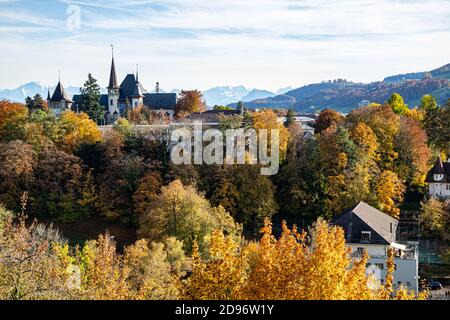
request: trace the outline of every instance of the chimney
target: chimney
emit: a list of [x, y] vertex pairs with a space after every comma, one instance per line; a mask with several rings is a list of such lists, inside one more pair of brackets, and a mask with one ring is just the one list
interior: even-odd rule
[[158, 95], [159, 92], [159, 82], [156, 82], [155, 91]]

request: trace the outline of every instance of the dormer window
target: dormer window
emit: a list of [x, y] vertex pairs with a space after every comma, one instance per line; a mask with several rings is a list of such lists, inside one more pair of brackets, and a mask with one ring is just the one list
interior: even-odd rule
[[439, 181], [443, 179], [443, 174], [434, 174], [434, 179], [435, 181]]
[[371, 238], [371, 232], [369, 231], [362, 231], [361, 234], [361, 242], [369, 242]]

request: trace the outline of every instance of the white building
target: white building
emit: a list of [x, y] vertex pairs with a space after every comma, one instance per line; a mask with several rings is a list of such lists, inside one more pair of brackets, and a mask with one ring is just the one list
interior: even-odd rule
[[390, 216], [378, 210], [363, 202], [359, 202], [357, 205], [347, 210], [343, 213], [333, 218], [332, 223], [341, 226], [344, 230], [347, 244], [352, 250], [352, 256], [355, 258], [361, 257], [365, 250], [369, 256], [366, 270], [367, 274], [371, 274], [379, 281], [379, 285], [383, 285], [387, 270], [386, 262], [389, 248], [395, 249], [395, 256], [394, 287], [397, 288], [402, 285], [411, 290], [418, 291], [418, 249], [416, 245], [402, 244], [396, 243], [396, 232], [398, 221]]
[[442, 162], [440, 155], [435, 164], [432, 168], [428, 173], [425, 182], [429, 183], [429, 194], [433, 197], [437, 198], [450, 199], [450, 156], [446, 162]]

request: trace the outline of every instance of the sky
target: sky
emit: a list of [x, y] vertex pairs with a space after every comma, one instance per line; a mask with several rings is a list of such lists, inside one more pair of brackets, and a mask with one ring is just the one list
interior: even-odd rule
[[357, 82], [377, 81], [394, 74], [430, 70], [450, 62], [450, 0], [234, 0], [76, 0], [0, 0], [0, 88], [13, 88], [31, 81], [53, 86], [57, 83], [59, 69], [64, 86], [80, 86], [91, 72], [103, 87], [107, 86], [111, 59], [111, 44], [113, 44], [118, 77], [121, 81], [126, 74], [134, 72], [139, 63], [139, 79], [147, 90], [153, 89], [155, 82], [159, 80], [162, 89], [205, 89], [221, 85], [243, 85], [249, 88], [273, 90], [289, 86], [295, 87], [324, 80], [341, 78]]

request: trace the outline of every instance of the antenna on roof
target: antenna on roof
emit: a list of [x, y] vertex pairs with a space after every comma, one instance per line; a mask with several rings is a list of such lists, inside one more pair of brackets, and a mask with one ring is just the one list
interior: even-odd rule
[[136, 82], [139, 82], [138, 77], [138, 64], [136, 64]]

